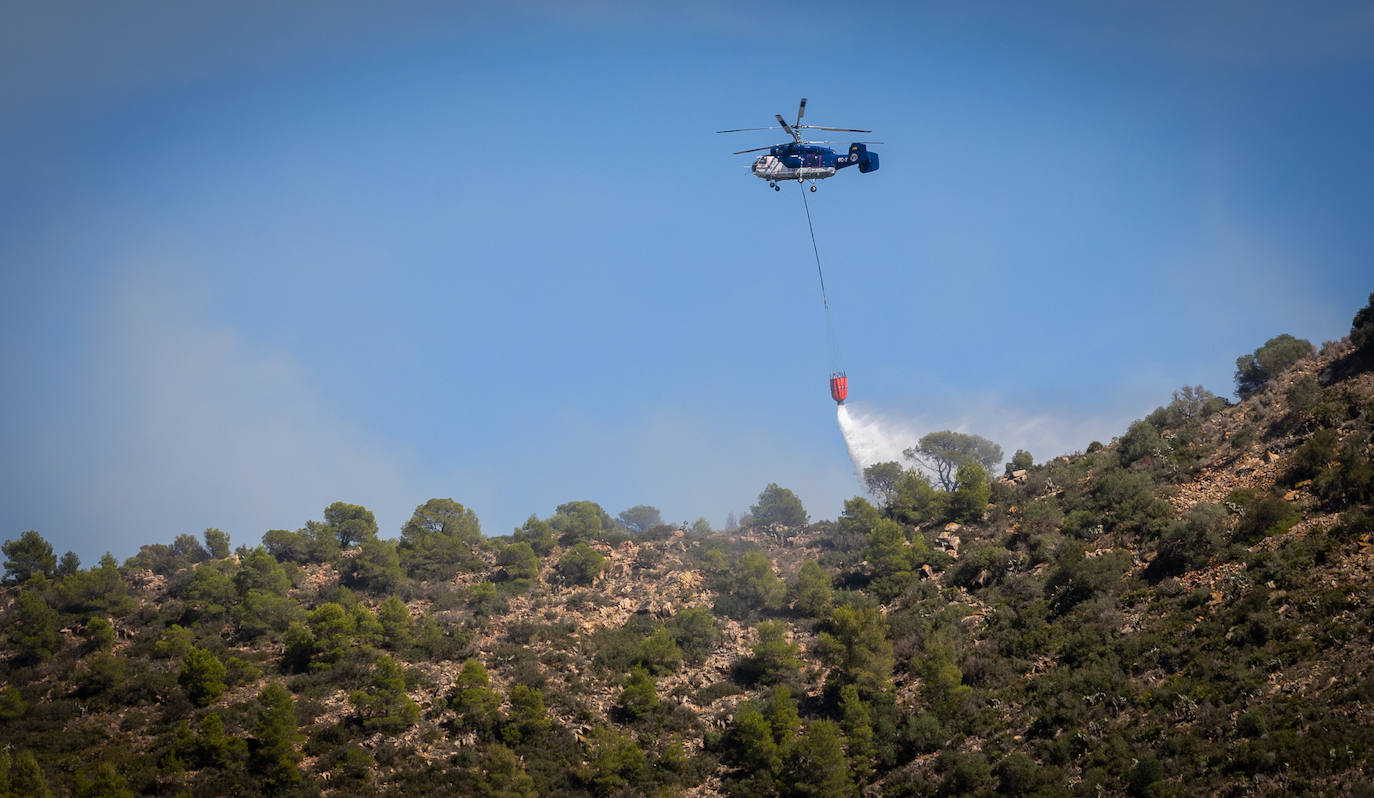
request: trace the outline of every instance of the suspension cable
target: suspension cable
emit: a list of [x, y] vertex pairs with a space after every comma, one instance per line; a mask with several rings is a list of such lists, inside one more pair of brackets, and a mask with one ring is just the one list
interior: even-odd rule
[[829, 313], [828, 300], [825, 287], [823, 273], [815, 236], [814, 228], [809, 210], [809, 204], [803, 184], [799, 180], [798, 185], [802, 189], [801, 194], [804, 204], [810, 234], [813, 246], [813, 251], [815, 258], [823, 301], [823, 305], [827, 313], [827, 318]]
[[838, 343], [828, 302], [828, 298], [814, 228], [804, 185], [800, 180], [798, 184], [800, 188], [805, 210], [815, 258], [822, 297], [827, 333], [827, 341], [830, 350], [831, 364], [832, 371], [837, 374], [841, 373], [839, 365], [840, 360]]

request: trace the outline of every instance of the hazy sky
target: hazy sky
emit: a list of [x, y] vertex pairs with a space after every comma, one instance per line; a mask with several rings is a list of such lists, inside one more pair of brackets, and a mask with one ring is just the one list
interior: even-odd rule
[[[473, 508], [493, 535], [569, 500], [593, 499], [612, 512], [651, 503], [674, 521], [744, 512], [770, 481], [798, 491], [813, 518], [833, 518], [859, 492], [825, 385], [833, 366], [849, 371], [852, 408], [907, 436], [945, 427], [975, 432], [1043, 459], [1113, 437], [1189, 383], [1231, 396], [1235, 359], [1282, 331], [1320, 342], [1341, 337], [1374, 286], [1374, 102], [1374, 8], [1367, 3], [1232, 3], [388, 3], [36, 3], [6, 3], [0, 15], [0, 365], [4, 375], [0, 539], [33, 528], [86, 562], [215, 525], [251, 545], [269, 528], [297, 529], [337, 499], [373, 508], [387, 537], [428, 497], [451, 497]], [[732, 151], [781, 141], [775, 133], [713, 134], [793, 116], [803, 95], [812, 123], [874, 129], [882, 170], [865, 176], [848, 169], [809, 195], [839, 343], [831, 356], [799, 189], [771, 192]]]

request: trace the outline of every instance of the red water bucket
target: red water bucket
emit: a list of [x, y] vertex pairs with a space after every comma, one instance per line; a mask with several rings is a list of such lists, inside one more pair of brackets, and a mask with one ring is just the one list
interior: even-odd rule
[[831, 396], [836, 403], [843, 404], [847, 396], [848, 387], [847, 380], [847, 376], [842, 372], [835, 372], [829, 380]]

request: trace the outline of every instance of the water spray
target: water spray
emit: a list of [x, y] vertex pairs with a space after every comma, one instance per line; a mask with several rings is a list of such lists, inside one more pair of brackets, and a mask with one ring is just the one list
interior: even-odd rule
[[837, 406], [837, 420], [857, 476], [861, 479], [864, 469], [879, 462], [902, 462], [904, 445], [909, 445], [915, 440], [914, 433], [900, 425], [896, 427], [875, 415], [864, 412], [842, 403]]

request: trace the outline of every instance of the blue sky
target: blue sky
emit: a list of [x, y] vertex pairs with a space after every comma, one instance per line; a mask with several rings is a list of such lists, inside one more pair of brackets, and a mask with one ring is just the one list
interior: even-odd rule
[[[368, 505], [388, 536], [428, 497], [451, 497], [472, 507], [493, 535], [573, 499], [594, 499], [613, 513], [643, 502], [675, 521], [744, 512], [770, 481], [797, 490], [813, 518], [833, 518], [859, 490], [825, 385], [835, 361], [851, 375], [851, 406], [911, 441], [930, 429], [965, 429], [1044, 459], [1113, 437], [1187, 383], [1231, 395], [1235, 359], [1282, 331], [1320, 342], [1341, 337], [1374, 285], [1374, 150], [1374, 12], [1364, 3], [1233, 3], [890, 4], [400, 3], [378, 12], [369, 4], [9, 4], [0, 14], [0, 360], [4, 373], [0, 538], [31, 528], [86, 561], [215, 526], [252, 545], [269, 528], [297, 529], [336, 499]], [[842, 173], [808, 196], [831, 300], [838, 356], [831, 355], [799, 191], [770, 192], [731, 151], [780, 141], [769, 132], [714, 135], [792, 115], [804, 95], [812, 123], [874, 129], [882, 170]]]

